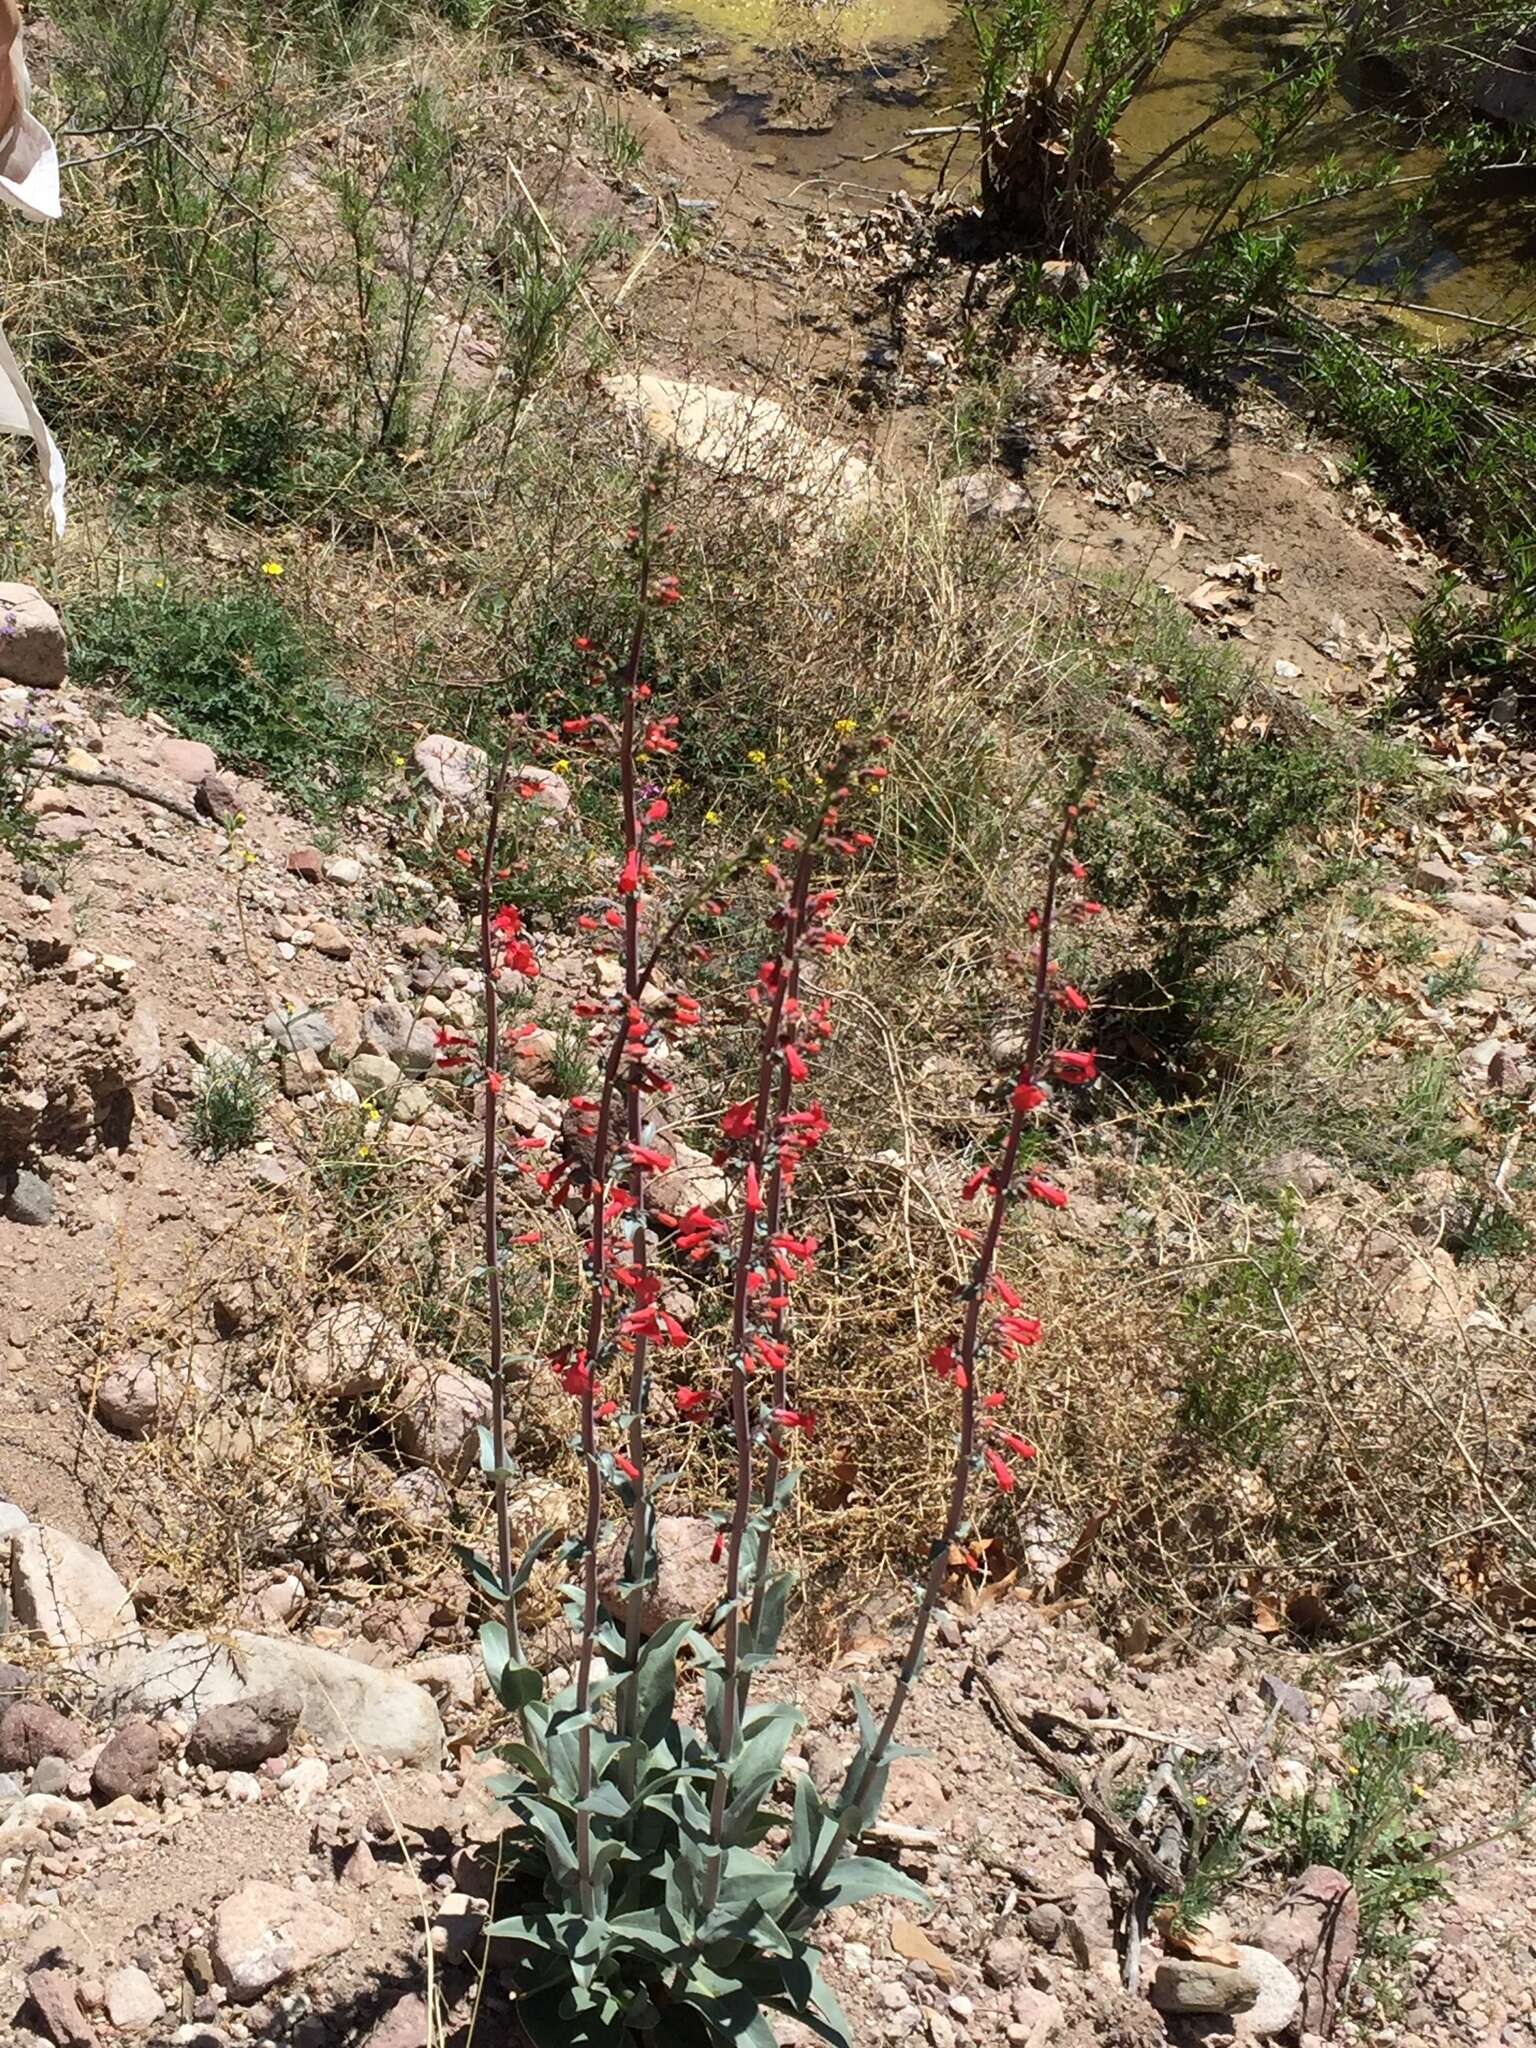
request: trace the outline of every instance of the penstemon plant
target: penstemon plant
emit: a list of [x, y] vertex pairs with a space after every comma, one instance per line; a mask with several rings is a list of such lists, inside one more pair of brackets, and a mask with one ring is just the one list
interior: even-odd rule
[[[1014, 1199], [1065, 1200], [1047, 1181], [1018, 1171], [1026, 1126], [1048, 1100], [1047, 1080], [1091, 1081], [1092, 1055], [1046, 1050], [1048, 1008], [1082, 1001], [1056, 981], [1049, 941], [1077, 809], [1069, 805], [1053, 846], [1037, 937], [1031, 1026], [1002, 1153], [967, 1188], [991, 1198], [955, 1329], [931, 1360], [958, 1393], [960, 1416], [952, 1487], [895, 1690], [882, 1718], [855, 1692], [861, 1740], [840, 1792], [830, 1799], [800, 1772], [783, 1850], [770, 1860], [763, 1841], [787, 1816], [769, 1803], [804, 1717], [791, 1703], [754, 1701], [753, 1680], [775, 1657], [795, 1576], [774, 1562], [776, 1529], [794, 1493], [793, 1439], [815, 1428], [793, 1385], [791, 1297], [818, 1247], [789, 1226], [798, 1170], [829, 1129], [821, 1104], [800, 1094], [833, 1030], [827, 1000], [810, 992], [809, 964], [844, 944], [826, 871], [874, 844], [855, 822], [859, 797], [885, 776], [878, 749], [845, 750], [820, 784], [813, 817], [766, 858], [754, 847], [736, 866], [756, 865], [774, 891], [767, 946], [749, 997], [756, 1011], [756, 1087], [722, 1114], [716, 1159], [734, 1182], [734, 1204], [661, 1209], [650, 1182], [675, 1166], [652, 1110], [669, 1093], [669, 1048], [701, 1022], [696, 1000], [656, 989], [658, 964], [720, 876], [660, 925], [650, 855], [670, 848], [667, 799], [646, 777], [676, 749], [675, 719], [655, 714], [642, 670], [650, 610], [681, 601], [676, 579], [652, 574], [651, 487], [631, 542], [636, 562], [636, 611], [610, 705], [563, 721], [560, 744], [610, 748], [618, 760], [624, 847], [609, 906], [582, 924], [616, 949], [622, 973], [610, 999], [575, 1006], [608, 1031], [597, 1093], [572, 1102], [580, 1142], [561, 1161], [521, 1162], [550, 1202], [583, 1213], [585, 1308], [581, 1338], [549, 1361], [575, 1406], [586, 1505], [580, 1532], [563, 1545], [566, 1604], [578, 1645], [574, 1677], [552, 1697], [521, 1646], [516, 1603], [550, 1535], [513, 1563], [508, 1383], [525, 1365], [506, 1356], [500, 1179], [508, 1169], [498, 1118], [504, 1050], [497, 985], [508, 968], [533, 978], [539, 963], [516, 906], [496, 903], [502, 809], [515, 777], [505, 758], [492, 786], [478, 888], [485, 1027], [476, 1055], [484, 1103], [484, 1237], [493, 1411], [483, 1453], [494, 1491], [497, 1558], [471, 1564], [493, 1611], [480, 1636], [493, 1692], [514, 1723], [490, 1788], [510, 1812], [495, 1848], [495, 1897], [487, 1933], [516, 1993], [519, 2021], [536, 2048], [685, 2048], [714, 2041], [773, 2048], [769, 2012], [791, 2013], [823, 2040], [848, 2048], [852, 2038], [809, 1934], [825, 1911], [885, 1893], [923, 1904], [922, 1888], [885, 1862], [857, 1854], [900, 1755], [896, 1725], [917, 1675], [954, 1546], [967, 1536], [970, 1483], [984, 1465], [1007, 1491], [1032, 1447], [999, 1422], [1001, 1397], [978, 1392], [984, 1360], [1035, 1343], [1041, 1332], [996, 1266], [1004, 1219]], [[735, 1486], [715, 1522], [724, 1593], [713, 1614], [645, 1629], [647, 1598], [657, 1578], [655, 1491], [646, 1427], [653, 1355], [695, 1342], [662, 1303], [666, 1274], [648, 1239], [648, 1219], [670, 1238], [672, 1258], [729, 1286], [730, 1316], [716, 1390], [699, 1368], [673, 1398], [683, 1420], [729, 1422]], [[604, 1588], [600, 1563], [611, 1518], [622, 1531], [623, 1578]], [[691, 1719], [678, 1704], [679, 1666], [696, 1676], [703, 1712]], [[467, 1064], [467, 1042], [446, 1033], [445, 1061]]]

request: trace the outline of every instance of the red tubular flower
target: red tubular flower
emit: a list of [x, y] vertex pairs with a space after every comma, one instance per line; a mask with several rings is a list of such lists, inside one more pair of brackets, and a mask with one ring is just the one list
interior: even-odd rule
[[967, 1375], [960, 1357], [952, 1342], [946, 1341], [936, 1347], [929, 1357], [929, 1365], [942, 1380], [954, 1379], [958, 1389], [963, 1391], [967, 1383]]
[[1041, 1106], [1048, 1100], [1045, 1092], [1029, 1075], [1020, 1079], [1013, 1090], [1010, 1099], [1010, 1107], [1017, 1112], [1028, 1112]]
[[973, 1200], [983, 1187], [991, 1185], [993, 1180], [993, 1168], [989, 1165], [978, 1169], [969, 1176], [962, 1187], [961, 1196], [962, 1201], [967, 1202]]
[[675, 1162], [669, 1154], [655, 1147], [632, 1142], [626, 1148], [629, 1161], [651, 1171], [663, 1172], [672, 1167]]
[[627, 1455], [617, 1451], [614, 1455], [614, 1462], [616, 1466], [632, 1483], [640, 1478], [639, 1469]]
[[988, 1445], [985, 1449], [985, 1456], [1000, 1490], [1005, 1493], [1010, 1493], [1017, 1487], [1016, 1475], [1001, 1455]]
[[993, 1392], [984, 1396], [981, 1403], [982, 1408], [989, 1411], [994, 1411], [1004, 1405], [1006, 1398], [1005, 1394], [1001, 1392]]
[[584, 1354], [579, 1350], [573, 1355], [558, 1352], [550, 1362], [565, 1392], [573, 1396], [582, 1397], [594, 1391], [595, 1383], [586, 1363]]
[[629, 1336], [645, 1336], [668, 1344], [674, 1348], [683, 1348], [689, 1342], [688, 1333], [681, 1323], [652, 1302], [623, 1316], [620, 1326], [622, 1333]]
[[640, 881], [640, 857], [638, 849], [631, 848], [627, 856], [618, 881], [618, 889], [621, 894], [630, 895], [638, 892]]
[[1096, 1054], [1092, 1051], [1062, 1051], [1053, 1053], [1053, 1066], [1058, 1079], [1072, 1085], [1084, 1085], [1093, 1083], [1098, 1077]]
[[803, 1053], [793, 1041], [786, 1041], [782, 1048], [784, 1060], [792, 1080], [798, 1083], [802, 1083], [809, 1078], [809, 1068]]
[[813, 1237], [797, 1238], [785, 1232], [778, 1232], [769, 1241], [774, 1249], [785, 1253], [791, 1258], [806, 1262], [813, 1258], [819, 1246], [819, 1240]]
[[1081, 1015], [1087, 1013], [1091, 1006], [1087, 998], [1073, 984], [1064, 984], [1056, 991], [1056, 1000], [1063, 1009], [1073, 1014]]
[[735, 1142], [746, 1142], [755, 1135], [757, 1126], [757, 1115], [755, 1102], [750, 1100], [731, 1105], [721, 1116], [721, 1128], [724, 1136]]
[[1019, 1458], [1029, 1460], [1037, 1457], [1037, 1450], [1033, 1443], [1014, 1432], [999, 1428], [996, 1433], [1000, 1441]]
[[1046, 1205], [1059, 1209], [1068, 1206], [1068, 1196], [1065, 1190], [1037, 1175], [1028, 1175], [1023, 1183], [1025, 1191], [1034, 1199]]
[[789, 1349], [787, 1344], [760, 1334], [753, 1334], [748, 1339], [748, 1350], [754, 1363], [762, 1365], [768, 1371], [777, 1373], [786, 1370], [789, 1359]]
[[781, 1427], [801, 1431], [809, 1441], [814, 1436], [815, 1416], [812, 1411], [792, 1408], [775, 1408], [772, 1412], [772, 1420]]
[[1006, 1348], [1012, 1349], [1029, 1347], [1040, 1342], [1043, 1335], [1043, 1327], [1038, 1319], [1012, 1313], [1006, 1313], [998, 1318], [996, 1329]]
[[678, 1413], [685, 1418], [701, 1415], [713, 1404], [714, 1396], [707, 1390], [684, 1386], [677, 1388], [674, 1398]]

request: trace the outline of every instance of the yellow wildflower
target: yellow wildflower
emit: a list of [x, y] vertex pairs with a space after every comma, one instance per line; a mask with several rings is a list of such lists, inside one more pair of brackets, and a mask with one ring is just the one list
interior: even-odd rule
[[762, 765], [766, 763], [767, 756], [763, 749], [752, 749], [747, 752], [746, 759], [751, 765]]
[[858, 721], [851, 717], [843, 717], [835, 721], [834, 730], [838, 733], [844, 735], [850, 735], [858, 729]]
[[261, 574], [273, 579], [280, 578], [284, 572], [283, 565], [274, 559], [268, 559], [261, 564]]

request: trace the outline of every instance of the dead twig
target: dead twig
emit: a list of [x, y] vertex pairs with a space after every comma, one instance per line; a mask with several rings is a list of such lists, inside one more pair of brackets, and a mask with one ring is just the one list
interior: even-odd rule
[[995, 1712], [1005, 1731], [1068, 1789], [1092, 1823], [1145, 1878], [1165, 1892], [1178, 1892], [1182, 1881], [1178, 1872], [1131, 1832], [1127, 1826], [1069, 1766], [1059, 1753], [1026, 1723], [981, 1667], [972, 1663], [969, 1675], [973, 1677]]

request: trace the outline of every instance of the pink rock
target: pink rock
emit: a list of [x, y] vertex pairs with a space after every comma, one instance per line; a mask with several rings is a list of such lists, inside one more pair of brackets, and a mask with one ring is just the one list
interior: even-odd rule
[[159, 743], [156, 756], [157, 764], [164, 772], [178, 780], [194, 787], [217, 772], [217, 760], [212, 748], [194, 740], [182, 738], [168, 738]]
[[1302, 1983], [1301, 2023], [1305, 2030], [1329, 2035], [1336, 2017], [1342, 1986], [1359, 1949], [1360, 1909], [1357, 1893], [1344, 1873], [1327, 1865], [1313, 1865], [1303, 1872], [1258, 1932], [1255, 1944], [1291, 1968]]
[[215, 1911], [211, 1949], [216, 1976], [234, 2003], [250, 2003], [302, 1974], [317, 1963], [350, 1947], [355, 1937], [350, 1922], [321, 1900], [265, 1881], [253, 1881], [223, 1901]]
[[[714, 1558], [717, 1531], [713, 1523], [705, 1518], [659, 1515], [654, 1535], [659, 1559], [656, 1580], [648, 1590], [642, 1608], [642, 1629], [649, 1635], [677, 1619], [707, 1619], [723, 1594], [723, 1565]], [[625, 1576], [627, 1531], [602, 1556], [599, 1567], [599, 1590], [605, 1606], [615, 1617], [623, 1612], [623, 1597], [618, 1590]]]

